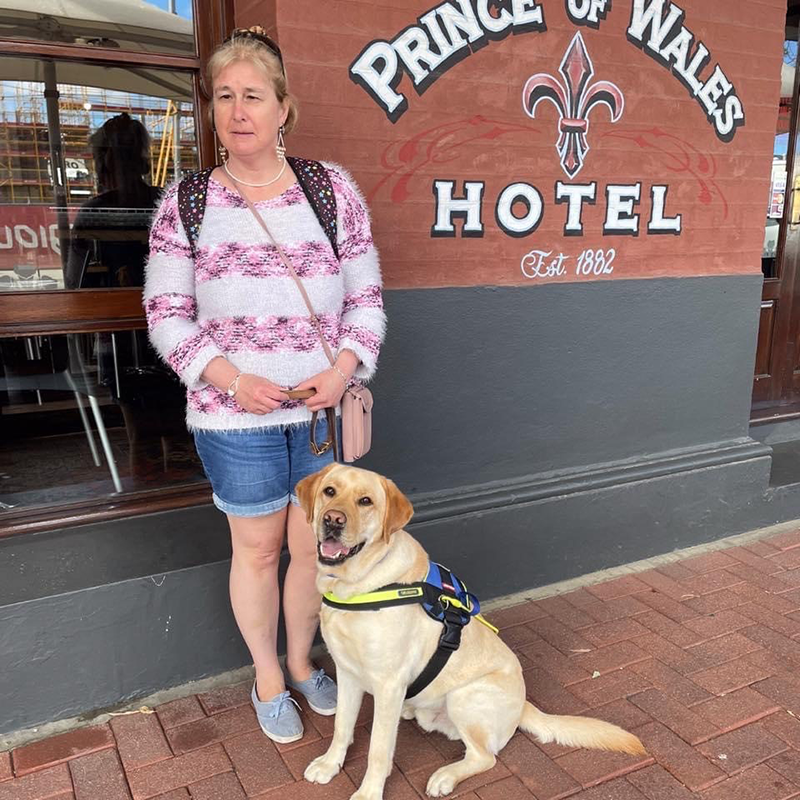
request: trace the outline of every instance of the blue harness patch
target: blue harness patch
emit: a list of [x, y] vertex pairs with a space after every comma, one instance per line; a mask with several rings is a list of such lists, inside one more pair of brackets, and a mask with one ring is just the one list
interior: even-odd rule
[[[447, 609], [451, 608], [458, 613], [462, 627], [468, 624], [472, 616], [477, 616], [480, 612], [480, 604], [478, 598], [473, 594], [467, 591], [466, 587], [455, 574], [439, 563], [430, 561], [428, 572], [423, 582], [434, 591], [426, 591], [427, 597], [422, 604], [428, 615], [440, 622], [444, 622]], [[456, 600], [458, 604], [452, 604], [450, 600]]]

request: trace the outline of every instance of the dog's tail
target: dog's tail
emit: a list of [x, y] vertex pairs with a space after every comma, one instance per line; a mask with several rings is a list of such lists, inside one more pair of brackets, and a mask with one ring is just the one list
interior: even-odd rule
[[637, 755], [646, 753], [644, 746], [636, 736], [611, 723], [589, 717], [549, 715], [541, 711], [526, 700], [519, 728], [534, 735], [543, 743], [555, 742], [564, 746], [596, 749], [622, 752]]

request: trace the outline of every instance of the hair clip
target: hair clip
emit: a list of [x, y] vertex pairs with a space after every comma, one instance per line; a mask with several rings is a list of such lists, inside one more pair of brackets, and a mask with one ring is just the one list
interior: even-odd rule
[[272, 38], [268, 36], [264, 28], [259, 25], [255, 25], [248, 28], [235, 28], [225, 42], [226, 43], [238, 38], [248, 38], [253, 39], [266, 46], [278, 59], [285, 77], [285, 68], [282, 53], [278, 45]]

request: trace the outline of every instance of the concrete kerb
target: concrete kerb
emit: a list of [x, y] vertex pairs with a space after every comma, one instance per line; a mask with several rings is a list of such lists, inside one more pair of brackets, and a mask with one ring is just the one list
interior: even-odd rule
[[[585, 586], [606, 582], [622, 576], [635, 574], [698, 555], [742, 545], [799, 528], [800, 519], [783, 523], [716, 540], [712, 542], [676, 550], [646, 559], [595, 572], [517, 593], [497, 597], [482, 603], [482, 611], [497, 610], [530, 601], [570, 592]], [[90, 712], [79, 716], [48, 723], [0, 736], [0, 752], [8, 751], [29, 743], [61, 734], [81, 727], [106, 723], [115, 716], [130, 713], [150, 713], [154, 707], [174, 700], [254, 679], [253, 667], [249, 666], [200, 680], [165, 689], [112, 709]], [[316, 658], [326, 653], [322, 645], [313, 648], [312, 657]]]

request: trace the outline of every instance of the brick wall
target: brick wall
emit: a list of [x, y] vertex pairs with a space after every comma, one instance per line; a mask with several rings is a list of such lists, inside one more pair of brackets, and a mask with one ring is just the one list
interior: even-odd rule
[[[407, 0], [370, 2], [282, 0], [266, 4], [237, 0], [237, 24], [274, 24], [286, 56], [291, 85], [301, 104], [301, 123], [289, 142], [290, 152], [337, 161], [351, 169], [369, 199], [388, 286], [395, 288], [686, 276], [759, 273], [779, 92], [785, 6], [784, 0], [685, 0], [683, 24], [710, 50], [711, 60], [698, 75], [704, 82], [718, 63], [733, 83], [747, 119], [729, 144], [719, 140], [702, 107], [670, 71], [626, 39], [633, 2], [614, 2], [598, 29], [575, 25], [567, 15], [564, 0], [543, 0], [547, 31], [522, 33], [492, 42], [447, 70], [419, 97], [405, 73], [396, 89], [407, 96], [409, 109], [393, 125], [375, 101], [349, 77], [349, 65], [373, 39], [390, 40], [436, 4]], [[605, 106], [595, 107], [589, 116], [588, 151], [584, 166], [572, 182], [563, 171], [555, 147], [560, 116], [551, 102], [540, 102], [534, 120], [524, 113], [521, 100], [526, 79], [537, 72], [558, 76], [558, 67], [575, 33], [580, 30], [594, 66], [592, 81], [612, 81], [624, 94], [625, 109], [616, 124]], [[463, 180], [484, 181], [483, 238], [462, 238], [458, 221], [456, 238], [432, 238], [435, 179], [453, 179], [460, 195]], [[494, 206], [503, 187], [520, 180], [535, 185], [544, 197], [542, 222], [532, 234], [515, 239], [498, 228]], [[642, 184], [640, 235], [603, 235], [605, 186], [610, 182]], [[554, 203], [555, 182], [597, 183], [597, 203], [583, 209], [584, 235], [564, 237], [567, 206]], [[652, 184], [668, 185], [666, 216], [682, 214], [682, 235], [646, 235]], [[545, 279], [525, 277], [521, 268], [522, 256], [534, 249], [567, 255], [565, 274]], [[575, 275], [575, 259], [585, 248], [615, 249], [613, 270], [603, 275]]]

